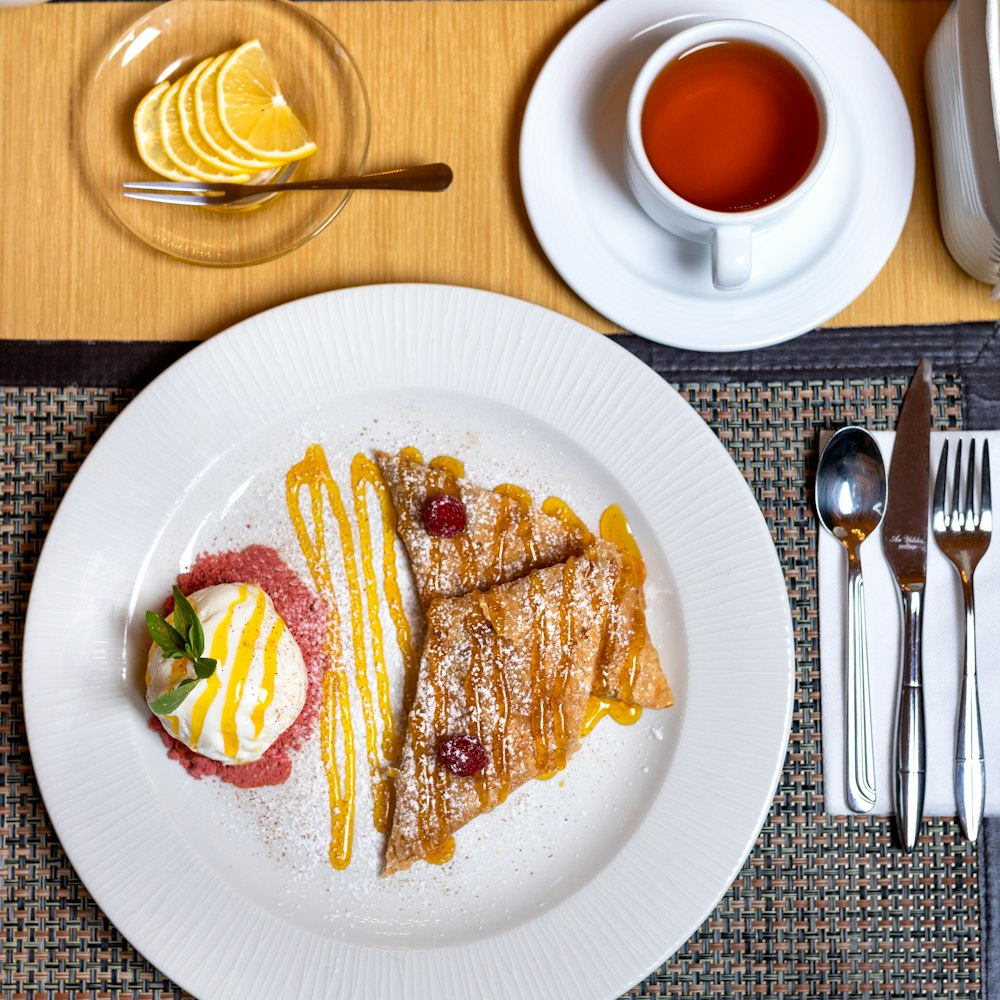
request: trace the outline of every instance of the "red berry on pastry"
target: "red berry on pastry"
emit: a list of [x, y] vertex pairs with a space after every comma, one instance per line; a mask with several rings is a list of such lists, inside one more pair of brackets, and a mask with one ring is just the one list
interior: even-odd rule
[[456, 735], [447, 738], [438, 745], [438, 761], [448, 770], [455, 775], [467, 777], [476, 775], [485, 769], [489, 759], [486, 749], [477, 738], [467, 735]]
[[465, 506], [459, 498], [446, 494], [429, 498], [424, 505], [422, 512], [423, 523], [426, 530], [432, 536], [447, 538], [454, 538], [465, 530], [467, 521]]

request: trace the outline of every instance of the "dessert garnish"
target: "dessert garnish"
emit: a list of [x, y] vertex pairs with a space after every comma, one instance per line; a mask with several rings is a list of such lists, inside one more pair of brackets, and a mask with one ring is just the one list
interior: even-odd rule
[[[169, 641], [165, 650], [156, 639], [150, 649], [147, 670], [147, 703], [170, 735], [194, 752], [224, 764], [244, 764], [257, 760], [295, 721], [304, 706], [308, 674], [300, 648], [267, 593], [253, 583], [228, 583], [199, 589], [186, 598], [175, 588], [174, 622], [168, 632], [155, 623], [158, 636]], [[189, 636], [183, 647], [177, 647], [175, 635], [183, 639], [185, 631]], [[207, 645], [210, 659], [201, 655]]]
[[465, 506], [459, 498], [448, 494], [429, 497], [422, 507], [422, 521], [428, 534], [436, 537], [453, 538], [465, 531], [467, 520]]
[[203, 626], [190, 602], [175, 584], [173, 588], [174, 607], [172, 624], [154, 611], [147, 611], [145, 619], [148, 632], [166, 659], [187, 659], [191, 661], [196, 677], [186, 677], [172, 689], [165, 692], [149, 704], [151, 709], [156, 714], [169, 714], [177, 708], [200, 679], [206, 679], [214, 674], [217, 668], [216, 659], [203, 656], [205, 639]]
[[137, 149], [144, 163], [153, 171], [172, 180], [247, 183], [263, 174], [314, 154], [317, 147], [280, 88], [259, 40], [254, 39], [228, 52], [202, 59], [192, 70], [173, 81], [158, 82], [139, 102], [132, 120]]
[[438, 759], [442, 766], [457, 776], [472, 777], [485, 769], [489, 761], [489, 757], [483, 744], [473, 736], [465, 735], [453, 735], [441, 741], [438, 746]]

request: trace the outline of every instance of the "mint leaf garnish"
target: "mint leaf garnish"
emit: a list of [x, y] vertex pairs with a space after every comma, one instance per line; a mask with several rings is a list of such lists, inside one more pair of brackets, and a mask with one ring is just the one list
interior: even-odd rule
[[156, 714], [168, 714], [176, 710], [199, 679], [206, 679], [214, 674], [218, 664], [215, 659], [204, 657], [204, 629], [192, 605], [175, 584], [173, 588], [174, 604], [174, 621], [173, 626], [161, 616], [151, 611], [146, 612], [146, 625], [150, 636], [166, 657], [171, 659], [184, 658], [191, 659], [196, 676], [183, 679], [175, 688], [162, 694], [149, 705]]
[[192, 626], [198, 621], [194, 608], [176, 585], [173, 587], [174, 607], [174, 627], [189, 643]]
[[176, 710], [186, 697], [192, 687], [198, 683], [197, 678], [186, 678], [179, 683], [177, 687], [161, 695], [150, 704], [152, 711], [158, 714], [169, 714]]
[[147, 610], [145, 618], [148, 631], [155, 642], [168, 657], [175, 658], [185, 655], [183, 651], [185, 643], [184, 637], [162, 617], [154, 612]]
[[198, 678], [205, 679], [213, 675], [217, 667], [217, 661], [214, 659], [201, 657], [195, 660], [194, 665], [195, 672]]

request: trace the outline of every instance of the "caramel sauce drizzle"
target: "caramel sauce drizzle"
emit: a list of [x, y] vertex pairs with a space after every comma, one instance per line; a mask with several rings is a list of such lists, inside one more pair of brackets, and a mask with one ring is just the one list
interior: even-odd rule
[[[472, 638], [472, 652], [469, 669], [465, 678], [466, 703], [474, 719], [473, 734], [490, 751], [492, 767], [475, 776], [476, 790], [483, 810], [503, 802], [510, 792], [510, 769], [507, 748], [507, 727], [509, 712], [509, 694], [505, 675], [500, 667], [500, 645], [503, 628], [500, 609], [489, 609], [485, 598], [480, 609], [467, 620], [466, 627]], [[490, 732], [484, 731], [483, 722], [491, 714], [482, 710], [479, 693], [489, 690], [495, 705], [493, 716], [494, 724]], [[494, 777], [491, 784], [490, 771]]]
[[[623, 556], [622, 571], [615, 587], [615, 601], [620, 607], [623, 597], [630, 592], [641, 593], [646, 575], [645, 565], [623, 511], [618, 505], [610, 505], [601, 515], [599, 527], [602, 538], [617, 545]], [[626, 669], [623, 675], [620, 696], [621, 702], [631, 703], [634, 686], [639, 672], [639, 659], [646, 631], [645, 613], [641, 603], [637, 601], [632, 611], [633, 618], [626, 658]], [[610, 636], [606, 633], [598, 668], [602, 677], [606, 677], [610, 663], [612, 648]]]
[[556, 772], [550, 769], [547, 735], [551, 713], [549, 709], [549, 694], [540, 675], [541, 651], [546, 638], [545, 618], [540, 614], [539, 602], [543, 592], [540, 578], [536, 576], [529, 579], [529, 599], [533, 621], [539, 623], [538, 627], [533, 628], [530, 658], [532, 705], [530, 724], [535, 744], [535, 762], [544, 777], [549, 777]]
[[513, 502], [502, 506], [497, 529], [494, 536], [490, 565], [486, 575], [491, 584], [501, 580], [505, 552], [508, 536], [514, 535], [521, 543], [527, 561], [538, 562], [538, 549], [529, 515], [532, 507], [532, 499], [528, 491], [519, 486], [509, 483], [503, 483], [494, 488], [493, 492]]
[[[356, 797], [356, 755], [350, 704], [350, 676], [343, 662], [342, 623], [326, 545], [325, 515], [328, 508], [336, 522], [347, 585], [354, 661], [353, 677], [365, 724], [366, 754], [373, 795], [373, 824], [381, 833], [389, 830], [393, 788], [381, 760], [394, 764], [400, 753], [400, 740], [392, 710], [367, 491], [372, 490], [377, 498], [382, 530], [383, 592], [404, 664], [404, 710], [410, 711], [419, 667], [401, 597], [395, 563], [396, 513], [377, 465], [360, 452], [351, 463], [351, 491], [360, 552], [356, 553], [349, 516], [322, 449], [314, 444], [286, 475], [286, 501], [293, 526], [316, 589], [328, 610], [326, 645], [330, 666], [323, 679], [320, 741], [330, 800], [330, 862], [336, 869], [346, 868], [351, 859]], [[474, 735], [490, 750], [492, 767], [476, 777], [476, 790], [484, 809], [504, 801], [510, 790], [510, 768], [507, 753], [509, 694], [496, 650], [504, 630], [500, 611], [484, 604], [475, 620], [468, 623], [474, 644], [465, 683], [466, 702], [476, 723]], [[571, 669], [568, 653], [576, 627], [571, 600], [577, 563], [573, 557], [566, 562], [557, 626], [560, 656], [552, 684], [542, 684], [541, 658], [549, 639], [543, 615], [535, 615], [531, 651], [532, 713], [530, 722], [540, 779], [550, 777], [566, 766], [568, 736], [562, 704]], [[419, 801], [418, 832], [427, 861], [440, 864], [453, 857], [444, 774], [419, 724], [414, 724], [414, 754]], [[494, 492], [514, 502], [505, 504], [497, 528], [487, 576], [499, 580], [507, 543], [516, 536], [530, 561], [538, 557], [530, 520], [531, 496], [524, 488], [504, 482]], [[615, 505], [601, 514], [600, 536], [617, 544], [625, 555], [617, 597], [645, 579], [645, 568], [622, 511]], [[642, 708], [591, 695], [583, 728], [585, 736], [605, 714], [624, 725], [640, 718]], [[439, 677], [440, 665], [432, 655], [428, 662], [428, 681], [434, 693], [432, 732], [443, 732], [448, 715], [447, 692]], [[540, 508], [578, 534], [584, 547], [595, 537], [564, 501], [549, 496]], [[463, 586], [469, 590], [476, 581], [476, 563], [469, 539], [451, 540]], [[458, 479], [464, 476], [464, 464], [449, 456], [437, 456], [427, 464], [446, 475], [442, 492], [460, 497]], [[628, 693], [637, 675], [642, 629], [638, 627], [629, 646]], [[606, 633], [599, 668], [607, 670], [614, 644]], [[442, 565], [442, 539], [431, 539], [432, 565]], [[416, 448], [403, 448], [400, 457], [422, 463], [422, 454]], [[542, 596], [540, 581], [532, 577], [530, 599], [535, 605]], [[366, 649], [371, 648], [376, 694], [372, 696]], [[480, 698], [489, 691], [496, 711], [483, 712]], [[301, 510], [303, 491], [308, 494], [309, 522]], [[489, 732], [482, 730], [487, 715], [494, 720]], [[365, 642], [365, 609], [371, 642]], [[639, 607], [635, 624], [645, 624]], [[413, 517], [413, 512], [399, 512], [400, 519]]]
[[[417, 824], [419, 837], [426, 860], [433, 864], [443, 864], [454, 856], [455, 844], [450, 832], [445, 790], [447, 775], [436, 763], [436, 748], [429, 745], [421, 719], [413, 721], [415, 776], [418, 798]], [[447, 692], [439, 681], [440, 663], [436, 656], [430, 655], [428, 659], [428, 680], [434, 696], [432, 733], [442, 733], [447, 715]]]

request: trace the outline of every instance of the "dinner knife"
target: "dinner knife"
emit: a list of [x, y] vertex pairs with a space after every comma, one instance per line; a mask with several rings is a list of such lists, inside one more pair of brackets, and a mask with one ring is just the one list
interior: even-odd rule
[[922, 682], [922, 602], [925, 588], [929, 503], [931, 397], [931, 366], [927, 359], [922, 359], [907, 390], [897, 424], [889, 471], [887, 508], [882, 527], [882, 545], [887, 562], [899, 588], [902, 610], [902, 654], [895, 736], [895, 799], [898, 834], [903, 848], [909, 852], [915, 848], [922, 819], [925, 785], [926, 755]]

